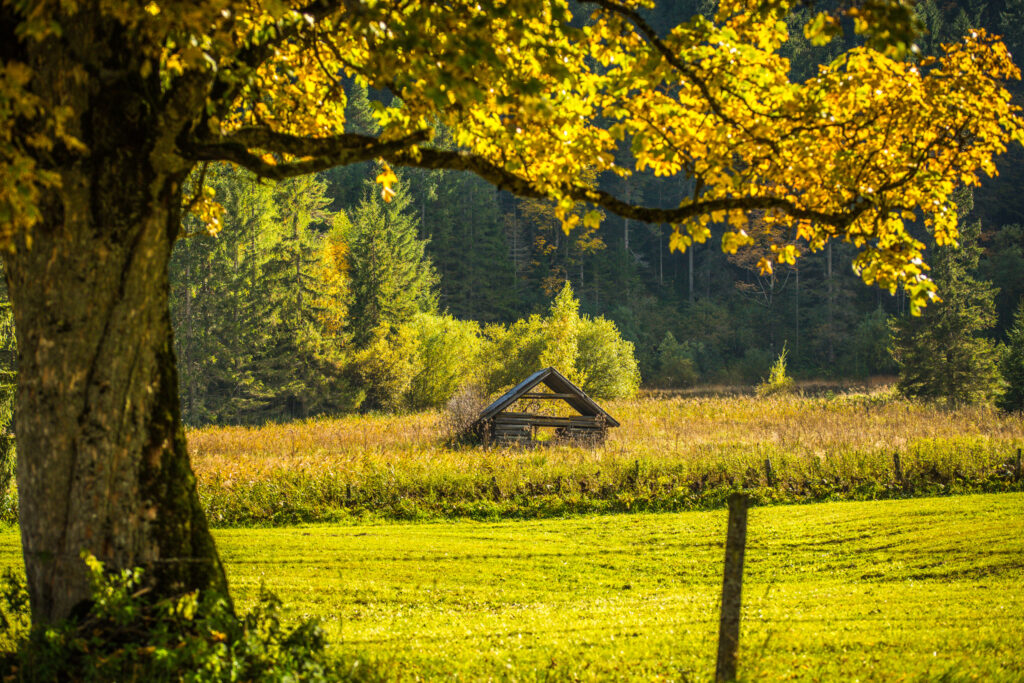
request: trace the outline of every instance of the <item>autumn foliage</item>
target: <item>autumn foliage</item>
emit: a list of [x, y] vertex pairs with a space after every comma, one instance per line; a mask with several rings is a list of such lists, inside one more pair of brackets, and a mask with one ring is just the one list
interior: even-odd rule
[[[635, 0], [592, 0], [580, 3], [586, 20], [575, 21], [566, 0], [513, 0], [493, 6], [468, 1], [393, 3], [215, 1], [201, 4], [169, 0], [138, 3], [10, 2], [4, 9], [17, 26], [19, 51], [4, 59], [0, 76], [0, 217], [8, 246], [30, 241], [41, 193], [60, 184], [51, 156], [90, 154], [79, 134], [82, 114], [39, 85], [47, 76], [38, 56], [84, 16], [94, 16], [123, 32], [124, 68], [135, 70], [138, 85], [192, 117], [174, 152], [195, 163], [225, 159], [269, 177], [284, 177], [376, 157], [392, 164], [469, 170], [519, 194], [553, 201], [564, 228], [597, 225], [601, 211], [573, 211], [576, 201], [642, 220], [672, 223], [674, 249], [709, 239], [712, 225], [726, 224], [721, 245], [730, 253], [751, 243], [746, 214], [755, 209], [784, 235], [758, 263], [763, 271], [835, 239], [850, 241], [861, 250], [854, 265], [865, 281], [893, 289], [903, 282], [916, 309], [933, 294], [921, 243], [907, 231], [908, 222], [923, 221], [940, 245], [957, 241], [953, 187], [996, 173], [992, 158], [1023, 135], [1019, 115], [1001, 81], [1020, 77], [1003, 43], [979, 29], [944, 49], [938, 58], [914, 58], [912, 14], [898, 2], [819, 13], [802, 29], [815, 45], [828, 42], [846, 16], [868, 43], [841, 55], [804, 82], [794, 82], [780, 48], [787, 41], [789, 2], [722, 1], [713, 17], [697, 16], [660, 36], [644, 21]], [[699, 189], [678, 206], [664, 209], [636, 205], [595, 189], [593, 178], [606, 173], [626, 176], [649, 168], [658, 176], [693, 178]], [[398, 96], [393, 106], [374, 105], [380, 135], [368, 137], [348, 131], [342, 75]], [[94, 55], [67, 65], [69, 77], [90, 82]], [[217, 208], [200, 191], [191, 206], [216, 228]], [[431, 144], [438, 122], [454, 131], [454, 149]], [[396, 176], [385, 167], [378, 179], [387, 195]]]

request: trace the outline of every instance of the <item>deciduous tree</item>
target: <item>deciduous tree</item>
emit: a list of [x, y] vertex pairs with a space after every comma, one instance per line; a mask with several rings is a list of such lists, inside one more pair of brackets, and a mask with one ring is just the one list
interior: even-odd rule
[[[697, 17], [657, 36], [632, 0], [585, 0], [572, 6], [593, 14], [587, 22], [573, 21], [568, 0], [354, 2], [350, 0], [150, 0], [3, 0], [0, 6], [0, 222], [19, 344], [18, 473], [23, 550], [35, 620], [65, 617], [87, 594], [87, 573], [78, 553], [87, 548], [111, 568], [144, 565], [156, 595], [226, 583], [197, 496], [180, 423], [168, 304], [167, 266], [184, 202], [216, 228], [217, 213], [203, 192], [182, 198], [185, 180], [200, 161], [228, 160], [266, 178], [283, 178], [376, 158], [395, 165], [468, 170], [518, 195], [554, 200], [566, 227], [599, 220], [600, 212], [572, 213], [575, 202], [588, 202], [625, 218], [674, 225], [674, 247], [708, 239], [713, 219], [729, 220], [722, 247], [731, 251], [746, 243], [746, 212], [756, 209], [818, 250], [833, 238], [848, 239], [860, 249], [855, 265], [865, 280], [892, 288], [902, 281], [918, 306], [930, 293], [921, 244], [906, 231], [905, 220], [921, 218], [940, 245], [956, 239], [953, 186], [995, 171], [992, 159], [1023, 129], [1000, 79], [1019, 76], [1003, 45], [982, 31], [973, 31], [934, 60], [907, 61], [912, 11], [903, 3], [841, 3], [835, 12], [817, 14], [802, 30], [819, 43], [847, 16], [867, 44], [846, 53], [805, 81], [794, 82], [780, 49], [787, 37], [785, 0], [723, 0], [713, 18]], [[660, 176], [690, 175], [699, 189], [675, 208], [649, 208], [592, 188], [585, 172], [629, 174], [649, 168]], [[374, 111], [379, 133], [355, 133], [346, 129], [343, 75], [398, 98]], [[454, 132], [454, 149], [430, 144], [435, 121]], [[798, 253], [785, 244], [774, 256], [789, 263]], [[396, 177], [386, 169], [379, 177], [386, 194]], [[615, 161], [624, 142], [631, 148], [625, 165]]]

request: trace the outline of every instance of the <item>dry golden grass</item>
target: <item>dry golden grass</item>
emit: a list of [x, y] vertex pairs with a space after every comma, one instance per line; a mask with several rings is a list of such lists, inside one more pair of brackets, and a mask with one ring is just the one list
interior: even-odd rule
[[[201, 492], [209, 504], [218, 499], [228, 509], [226, 492], [244, 490], [252, 510], [240, 517], [230, 512], [225, 518], [259, 520], [274, 496], [299, 498], [316, 507], [308, 488], [319, 488], [322, 505], [346, 507], [356, 496], [362, 511], [425, 498], [437, 502], [487, 498], [499, 501], [521, 495], [557, 494], [613, 497], [625, 490], [635, 491], [640, 481], [659, 493], [709, 486], [823, 482], [838, 489], [868, 482], [892, 483], [892, 454], [899, 453], [908, 478], [917, 473], [933, 483], [980, 482], [999, 474], [1018, 448], [1024, 447], [1024, 418], [983, 407], [953, 409], [893, 399], [886, 392], [813, 399], [798, 396], [702, 398], [652, 396], [609, 402], [604, 407], [623, 424], [610, 432], [606, 445], [595, 449], [559, 445], [551, 448], [486, 450], [479, 447], [446, 447], [436, 411], [395, 416], [366, 415], [257, 427], [203, 428], [187, 433]], [[766, 457], [771, 459], [778, 482], [768, 482], [763, 470]]]

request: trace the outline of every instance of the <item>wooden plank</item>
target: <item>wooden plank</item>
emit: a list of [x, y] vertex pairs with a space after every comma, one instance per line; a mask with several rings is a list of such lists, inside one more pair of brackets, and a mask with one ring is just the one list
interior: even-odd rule
[[559, 399], [563, 400], [577, 398], [578, 395], [566, 393], [525, 393], [516, 400], [525, 399]]
[[601, 422], [587, 418], [570, 418], [547, 416], [535, 416], [528, 418], [512, 418], [504, 420], [495, 417], [494, 425], [507, 426], [550, 426], [568, 428], [576, 428], [592, 430], [599, 430], [605, 428]]
[[[496, 422], [500, 421], [509, 422], [527, 422], [533, 419], [549, 419], [556, 416], [531, 413], [504, 412], [498, 414], [492, 419]], [[572, 420], [584, 423], [599, 423], [603, 424], [604, 422], [601, 416], [576, 415], [558, 418], [559, 419]]]
[[570, 427], [572, 423], [567, 418], [541, 417], [535, 417], [537, 418], [532, 418], [527, 422], [520, 423], [529, 426], [556, 427]]

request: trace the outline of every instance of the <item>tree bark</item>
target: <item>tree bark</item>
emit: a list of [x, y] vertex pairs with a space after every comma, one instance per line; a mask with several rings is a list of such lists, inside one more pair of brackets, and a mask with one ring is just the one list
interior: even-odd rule
[[[179, 227], [182, 183], [192, 165], [174, 152], [175, 127], [164, 112], [155, 111], [136, 82], [112, 83], [105, 88], [79, 87], [61, 74], [59, 59], [43, 55], [38, 63], [78, 112], [75, 131], [89, 151], [56, 167], [62, 183], [41, 206], [42, 222], [5, 257], [18, 339], [20, 366], [17, 419], [19, 516], [33, 621], [46, 623], [67, 617], [89, 596], [88, 575], [81, 554], [89, 551], [113, 570], [143, 566], [146, 582], [157, 596], [213, 587], [226, 592], [226, 578], [200, 504], [182, 429], [169, 309], [168, 262]], [[174, 106], [188, 104], [183, 97]]]
[[[108, 226], [60, 225], [37, 231], [32, 247], [8, 256], [8, 274], [20, 349], [19, 408], [17, 416], [19, 509], [24, 557], [34, 620], [50, 621], [68, 616], [77, 604], [88, 597], [88, 577], [80, 553], [88, 551], [112, 568], [146, 567], [149, 583], [159, 595], [212, 586], [226, 589], [226, 579], [201, 509], [181, 423], [168, 303], [167, 265], [178, 215], [167, 208], [174, 200], [165, 194], [158, 207], [115, 238]], [[116, 197], [100, 197], [94, 212], [105, 214]]]

